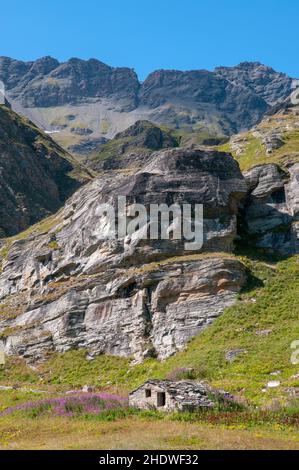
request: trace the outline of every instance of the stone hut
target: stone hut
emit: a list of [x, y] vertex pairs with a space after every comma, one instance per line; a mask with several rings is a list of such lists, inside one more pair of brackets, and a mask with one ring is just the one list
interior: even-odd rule
[[213, 407], [216, 401], [216, 392], [211, 389], [207, 384], [187, 381], [155, 380], [149, 380], [141, 386], [130, 393], [129, 398], [129, 402], [130, 406], [142, 409], [157, 409], [165, 411], [192, 411], [202, 407], [209, 408]]

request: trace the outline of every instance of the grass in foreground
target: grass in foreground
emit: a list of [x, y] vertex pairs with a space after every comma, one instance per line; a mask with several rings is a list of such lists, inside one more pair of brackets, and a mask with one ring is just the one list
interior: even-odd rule
[[45, 416], [34, 419], [22, 416], [8, 416], [0, 419], [0, 449], [121, 449], [245, 449], [299, 449], [298, 434], [296, 429], [277, 424], [256, 425], [249, 427], [241, 423], [221, 424], [214, 424], [202, 421], [194, 422], [178, 421], [169, 416], [165, 416], [160, 419], [142, 414], [119, 418], [111, 421], [94, 419], [73, 419], [62, 417], [53, 417]]
[[[260, 410], [252, 408], [219, 404], [216, 410], [204, 410], [194, 413], [173, 413], [167, 414], [153, 410], [143, 411], [130, 408], [119, 397], [103, 394], [95, 394], [97, 410], [91, 394], [66, 395], [54, 398], [41, 398], [41, 395], [17, 391], [0, 391], [0, 400], [5, 402], [7, 411], [0, 413], [0, 449], [183, 449], [299, 449], [298, 429], [298, 403], [294, 402], [293, 407], [282, 408], [278, 411]], [[7, 410], [7, 406], [14, 406]]]

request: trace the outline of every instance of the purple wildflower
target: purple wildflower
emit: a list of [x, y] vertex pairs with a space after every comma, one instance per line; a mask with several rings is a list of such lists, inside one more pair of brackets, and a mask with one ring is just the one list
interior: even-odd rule
[[34, 415], [38, 415], [44, 413], [49, 412], [55, 415], [62, 416], [69, 416], [69, 417], [82, 414], [97, 414], [104, 411], [125, 406], [127, 403], [127, 399], [121, 396], [105, 393], [82, 393], [78, 392], [67, 396], [28, 402], [8, 408], [1, 413], [0, 416], [4, 416], [19, 411], [28, 411]]

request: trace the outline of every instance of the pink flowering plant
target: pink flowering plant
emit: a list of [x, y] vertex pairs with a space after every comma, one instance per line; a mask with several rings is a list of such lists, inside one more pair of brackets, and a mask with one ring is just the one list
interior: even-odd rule
[[127, 406], [127, 399], [121, 396], [105, 393], [75, 393], [65, 397], [52, 398], [28, 402], [8, 408], [1, 413], [0, 416], [8, 415], [18, 411], [23, 411], [31, 417], [36, 417], [46, 413], [58, 416], [72, 417], [83, 415], [96, 415], [101, 413], [124, 408]]

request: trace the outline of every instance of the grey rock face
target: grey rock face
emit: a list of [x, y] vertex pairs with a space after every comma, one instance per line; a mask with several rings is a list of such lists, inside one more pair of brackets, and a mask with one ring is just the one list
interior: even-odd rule
[[250, 89], [272, 106], [284, 101], [290, 95], [291, 91], [292, 79], [285, 74], [276, 72], [270, 67], [264, 65], [258, 62], [244, 62], [239, 65], [234, 67], [219, 67], [215, 70], [217, 74], [222, 76], [234, 84], [239, 84], [242, 86]]
[[277, 164], [266, 164], [257, 166], [248, 171], [244, 175], [248, 185], [250, 193], [245, 206], [244, 218], [245, 224], [245, 232], [254, 245], [269, 252], [276, 252], [282, 255], [287, 255], [298, 253], [298, 222], [299, 164], [292, 165], [286, 170], [282, 170]]
[[83, 99], [109, 97], [123, 102], [125, 108], [130, 108], [135, 106], [139, 85], [137, 77], [134, 71], [127, 68], [114, 68], [94, 59], [86, 61], [74, 58], [63, 64], [50, 57], [45, 57], [33, 62], [23, 62], [4, 57], [0, 59], [0, 76], [6, 85], [9, 95], [13, 100], [17, 100], [25, 107], [40, 107], [59, 106], [68, 103], [79, 102]]
[[185, 265], [183, 271], [177, 270], [176, 275], [168, 275], [157, 287], [152, 296], [152, 342], [160, 357], [164, 358], [183, 348], [190, 338], [213, 322], [223, 311], [227, 307], [233, 304], [235, 300], [235, 293], [239, 291], [241, 286], [245, 284], [245, 272], [236, 260], [222, 259], [213, 259]]
[[251, 192], [251, 195], [257, 198], [263, 199], [268, 197], [277, 191], [284, 189], [284, 185], [288, 182], [288, 176], [278, 165], [274, 164], [268, 164], [256, 166], [249, 170], [250, 171], [245, 172], [244, 176]]
[[293, 218], [297, 221], [299, 217], [299, 165], [298, 163], [289, 167], [288, 170], [290, 177], [287, 185], [286, 186], [286, 199], [288, 208]]
[[[154, 154], [150, 163], [137, 173], [131, 176], [121, 175], [97, 179], [77, 192], [66, 204], [60, 216], [63, 222], [49, 232], [46, 236], [39, 239], [20, 241], [13, 244], [6, 262], [3, 266], [3, 285], [4, 292], [14, 293], [16, 285], [10, 282], [11, 270], [15, 271], [18, 279], [17, 290], [25, 283], [31, 282], [33, 286], [44, 281], [58, 279], [65, 274], [93, 274], [102, 270], [105, 265], [113, 266], [137, 264], [185, 254], [184, 240], [143, 240], [143, 227], [130, 238], [110, 240], [105, 235], [111, 226], [111, 220], [105, 215], [99, 213], [99, 204], [108, 203], [116, 207], [119, 196], [126, 196], [128, 206], [139, 202], [149, 208], [150, 204], [185, 204], [204, 204], [204, 251], [231, 251], [236, 233], [236, 221], [239, 203], [246, 196], [247, 188], [237, 163], [228, 153], [210, 151], [183, 149], [171, 149]], [[53, 241], [61, 248], [53, 252], [49, 247]], [[4, 275], [8, 264], [8, 276]]]
[[[4, 340], [4, 348], [7, 354], [18, 355], [36, 361], [50, 351], [66, 351], [72, 348], [85, 347], [92, 355], [104, 353], [127, 357], [132, 355], [138, 361], [150, 355], [156, 355], [162, 359], [184, 348], [188, 340], [207, 326], [235, 301], [235, 295], [246, 282], [245, 267], [237, 259], [213, 257], [196, 261], [176, 261], [165, 263], [162, 268], [137, 272], [109, 270], [99, 276], [83, 280], [79, 285], [71, 287], [68, 292], [56, 300], [39, 306], [29, 302], [26, 311], [15, 319], [0, 320], [0, 330], [8, 332]], [[47, 299], [46, 289], [44, 294]]]
[[[163, 122], [165, 116], [170, 124], [174, 124], [178, 114], [187, 109], [185, 125], [192, 125], [192, 120], [197, 121], [213, 122], [218, 126], [221, 119], [223, 120], [223, 125], [219, 127], [219, 131], [226, 135], [246, 129], [258, 122], [269, 108], [266, 102], [251, 90], [230, 82], [214, 72], [202, 71], [194, 71], [186, 72], [161, 70], [153, 73], [146, 79], [141, 88], [141, 103], [155, 110], [155, 115]], [[173, 105], [168, 112], [168, 116], [165, 115], [165, 107], [169, 104]], [[160, 118], [158, 114], [158, 108], [162, 114]], [[170, 113], [177, 107], [175, 114]], [[228, 109], [230, 122], [228, 122]]]
[[164, 358], [183, 348], [188, 340], [208, 325], [230, 305], [246, 280], [245, 268], [239, 261], [229, 256], [187, 252], [182, 240], [145, 240], [141, 238], [142, 227], [131, 237], [114, 240], [105, 237], [110, 222], [105, 215], [99, 213], [99, 204], [108, 202], [115, 206], [118, 195], [126, 195], [129, 205], [138, 202], [148, 207], [150, 203], [203, 203], [205, 234], [203, 252], [230, 251], [236, 233], [236, 217], [239, 203], [246, 195], [247, 187], [237, 164], [228, 154], [202, 150], [174, 149], [155, 153], [146, 167], [132, 176], [121, 175], [97, 179], [77, 191], [59, 214], [48, 232], [14, 242], [9, 249], [7, 257], [2, 263], [2, 272], [0, 276], [0, 300], [10, 307], [2, 317], [0, 325], [7, 353], [22, 355], [33, 360], [52, 350], [64, 351], [71, 348], [84, 347], [92, 354], [106, 353], [134, 357], [138, 360], [152, 354]]

